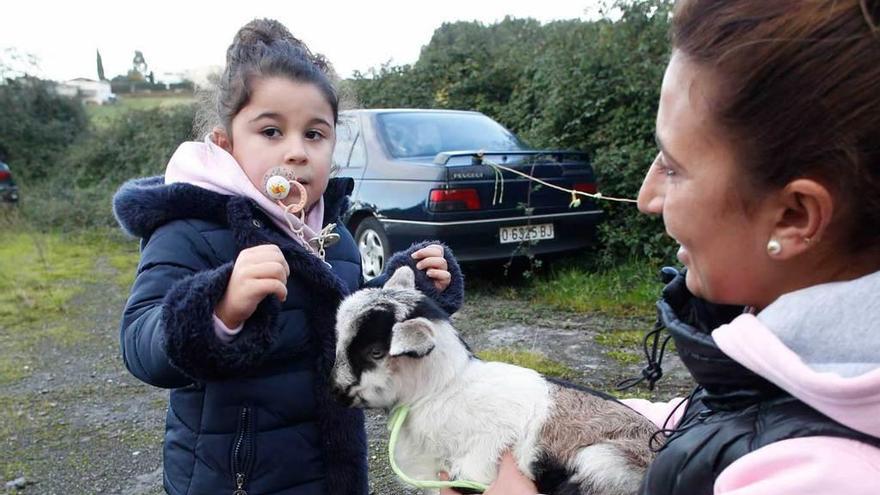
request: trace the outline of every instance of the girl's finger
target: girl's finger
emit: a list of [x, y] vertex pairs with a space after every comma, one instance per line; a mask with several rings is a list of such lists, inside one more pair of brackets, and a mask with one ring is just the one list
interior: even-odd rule
[[433, 244], [418, 250], [412, 254], [412, 258], [417, 259], [423, 259], [429, 257], [443, 257], [443, 248], [439, 245]]
[[275, 262], [283, 266], [286, 273], [285, 278], [289, 277], [290, 273], [290, 268], [283, 254], [277, 246], [273, 245], [262, 245], [242, 250], [239, 254], [236, 260], [236, 265], [252, 265], [269, 262]]
[[247, 278], [258, 279], [274, 279], [286, 283], [289, 276], [289, 272], [287, 267], [276, 261], [271, 261], [269, 262], [263, 262], [243, 267], [242, 271], [242, 275]]
[[249, 282], [248, 287], [253, 291], [252, 294], [265, 297], [266, 295], [273, 294], [281, 301], [285, 301], [288, 293], [287, 288], [285, 284], [276, 279], [265, 278], [263, 279], [254, 279]]
[[448, 269], [448, 263], [445, 258], [439, 257], [429, 257], [423, 259], [417, 263], [416, 267], [419, 269], [430, 269], [432, 268], [446, 270]]
[[451, 275], [449, 271], [436, 269], [431, 269], [426, 272], [427, 276], [433, 280], [435, 288], [441, 291], [445, 290], [449, 286], [451, 282]]

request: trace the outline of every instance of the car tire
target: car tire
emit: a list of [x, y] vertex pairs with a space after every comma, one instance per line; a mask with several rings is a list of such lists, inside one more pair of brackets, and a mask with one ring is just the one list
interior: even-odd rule
[[381, 274], [391, 253], [390, 246], [387, 236], [380, 222], [375, 217], [367, 217], [358, 224], [355, 235], [355, 239], [361, 256], [362, 273], [364, 280], [369, 280], [376, 277]]

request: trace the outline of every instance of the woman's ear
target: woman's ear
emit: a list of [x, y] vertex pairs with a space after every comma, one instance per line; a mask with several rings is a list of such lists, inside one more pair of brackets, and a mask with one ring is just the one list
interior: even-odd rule
[[231, 139], [228, 135], [226, 131], [221, 127], [218, 126], [213, 128], [210, 135], [211, 140], [218, 146], [230, 153], [232, 152], [232, 148]]
[[774, 257], [781, 259], [787, 259], [804, 252], [826, 235], [834, 212], [834, 200], [829, 188], [814, 179], [802, 178], [790, 182], [780, 193], [781, 209], [771, 238], [780, 243], [782, 248]]

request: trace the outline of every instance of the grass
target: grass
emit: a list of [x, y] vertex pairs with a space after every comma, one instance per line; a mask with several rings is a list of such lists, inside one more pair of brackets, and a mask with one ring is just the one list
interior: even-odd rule
[[86, 107], [88, 117], [93, 124], [98, 127], [104, 126], [108, 124], [117, 117], [131, 110], [146, 110], [160, 107], [165, 108], [180, 105], [193, 104], [196, 100], [192, 94], [185, 93], [179, 94], [167, 93], [163, 94], [139, 95], [135, 96], [128, 95], [120, 96], [116, 103], [104, 105], [91, 105]]
[[532, 369], [544, 375], [568, 380], [578, 377], [578, 372], [561, 363], [554, 361], [542, 354], [518, 349], [508, 348], [500, 348], [487, 350], [477, 353], [478, 357], [486, 361], [498, 361]]
[[[490, 314], [469, 315], [471, 319], [487, 318], [491, 322], [499, 319], [526, 324], [535, 324], [533, 307], [537, 305], [568, 313], [583, 314], [597, 313], [616, 318], [622, 318], [621, 327], [604, 330], [596, 335], [596, 342], [604, 348], [606, 356], [623, 365], [636, 365], [643, 362], [642, 343], [645, 333], [645, 322], [654, 317], [655, 311], [654, 306], [663, 286], [657, 277], [656, 264], [646, 260], [634, 260], [610, 269], [595, 270], [576, 260], [560, 260], [546, 272], [530, 280], [501, 280], [493, 273], [476, 275], [476, 281], [468, 286], [469, 299], [474, 302], [485, 296], [496, 296], [511, 301], [521, 301], [530, 303], [501, 308]], [[482, 321], [468, 321], [476, 326], [483, 325]], [[496, 360], [512, 362], [502, 357]]]
[[[51, 341], [63, 347], [75, 345], [88, 337], [86, 330], [70, 327], [66, 321], [73, 308], [69, 307], [71, 300], [102, 275], [98, 266], [99, 260], [106, 257], [119, 272], [130, 274], [137, 262], [136, 247], [115, 241], [104, 232], [70, 235], [31, 232], [24, 230], [5, 230], [0, 233], [0, 383], [15, 381], [29, 375], [39, 354], [38, 347], [43, 341]], [[126, 275], [124, 280], [118, 275], [121, 287], [132, 275]]]
[[550, 273], [537, 278], [529, 290], [533, 302], [550, 306], [557, 309], [581, 313], [598, 312], [614, 316], [628, 317], [649, 315], [653, 313], [653, 306], [660, 294], [662, 286], [657, 277], [657, 270], [653, 263], [643, 260], [633, 260], [612, 269], [593, 271], [575, 264], [551, 269]]
[[645, 330], [614, 330], [614, 331], [597, 334], [595, 338], [596, 342], [608, 349], [606, 354], [619, 363], [627, 365], [641, 363], [645, 359], [641, 352], [643, 339], [645, 334]]

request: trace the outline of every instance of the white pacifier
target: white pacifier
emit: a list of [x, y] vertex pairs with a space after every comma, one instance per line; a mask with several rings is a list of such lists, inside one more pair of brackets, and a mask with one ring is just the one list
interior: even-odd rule
[[266, 192], [269, 197], [276, 200], [284, 200], [289, 194], [291, 189], [289, 180], [279, 175], [275, 175], [268, 178], [266, 182]]
[[[284, 167], [275, 167], [267, 172], [264, 178], [264, 191], [267, 196], [272, 199], [283, 209], [285, 218], [291, 231], [301, 239], [304, 245], [325, 262], [325, 249], [340, 241], [340, 235], [331, 231], [335, 230], [336, 224], [332, 223], [324, 227], [318, 235], [306, 240], [304, 236], [304, 227], [297, 228], [292, 224], [291, 217], [299, 219], [301, 225], [305, 224], [305, 209], [307, 202], [307, 191], [304, 185], [298, 182], [292, 171]], [[295, 188], [299, 200], [292, 204], [284, 204], [283, 200], [289, 197]]]
[[[293, 214], [297, 214], [303, 211], [307, 203], [307, 192], [304, 186], [298, 182], [292, 172], [282, 167], [275, 167], [268, 172], [264, 182], [264, 191], [267, 196], [282, 205], [286, 211]], [[282, 201], [290, 196], [294, 188], [298, 195], [298, 202], [288, 205], [284, 205]]]

